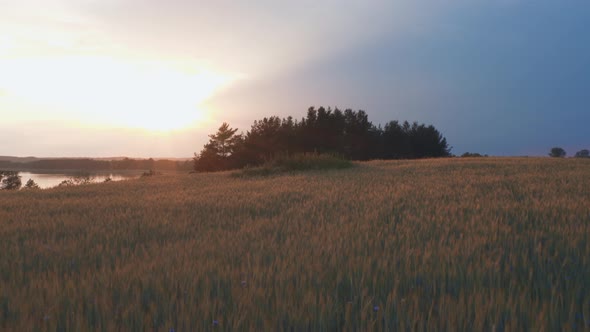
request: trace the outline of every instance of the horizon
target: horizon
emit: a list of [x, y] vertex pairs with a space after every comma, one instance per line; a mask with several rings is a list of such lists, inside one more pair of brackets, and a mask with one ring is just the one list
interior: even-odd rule
[[[9, 158], [26, 159], [30, 158], [39, 159], [82, 159], [105, 160], [136, 159], [134, 160], [150, 160], [148, 159], [159, 160], [184, 161], [194, 160], [194, 156], [188, 157], [160, 157], [156, 156], [140, 157], [118, 156], [106, 156], [102, 157], [84, 156], [58, 156], [54, 157], [38, 156], [24, 156], [4, 155], [0, 155], [0, 158]], [[547, 153], [543, 155], [498, 155], [480, 154], [485, 158], [553, 158]], [[564, 158], [576, 158], [575, 155], [576, 151], [572, 153], [564, 149], [567, 154]], [[453, 154], [447, 158], [458, 158], [463, 157], [460, 155]], [[415, 160], [426, 159], [432, 159], [436, 157], [428, 157], [424, 158], [418, 158]], [[381, 160], [379, 159], [371, 159], [367, 161], [377, 160]], [[478, 153], [476, 152], [466, 151], [470, 153]], [[402, 159], [392, 159], [395, 160], [404, 160]]]
[[375, 126], [393, 120], [417, 122], [435, 126], [447, 140], [455, 156], [467, 152], [501, 156], [546, 156], [551, 148], [559, 145], [571, 156], [590, 145], [590, 103], [586, 91], [590, 83], [590, 45], [584, 41], [590, 15], [590, 3], [517, 0], [491, 3], [480, 1], [427, 2], [397, 1], [307, 1], [289, 4], [279, 4], [256, 1], [224, 3], [175, 0], [169, 2], [48, 0], [41, 6], [32, 0], [4, 5], [0, 17], [0, 80], [0, 139], [3, 143], [0, 156], [47, 156], [38, 158], [113, 158], [118, 155], [130, 158], [163, 159], [191, 158], [224, 121], [245, 134], [255, 120], [271, 116], [302, 118], [310, 105], [366, 111]]
[[22, 156], [4, 155], [0, 155], [0, 158], [10, 158], [27, 159], [31, 158], [36, 159], [86, 159], [105, 160], [130, 159], [136, 159], [147, 160], [151, 159], [156, 160], [190, 160], [194, 157], [139, 157], [117, 156], [94, 157], [92, 156], [59, 156], [55, 157], [35, 156]]

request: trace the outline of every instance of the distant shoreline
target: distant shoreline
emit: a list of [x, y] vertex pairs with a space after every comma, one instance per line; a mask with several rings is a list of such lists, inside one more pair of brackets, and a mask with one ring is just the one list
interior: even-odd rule
[[86, 158], [73, 158], [39, 159], [32, 160], [31, 157], [24, 158], [0, 157], [0, 169], [10, 170], [31, 171], [61, 171], [65, 170], [72, 171], [85, 171], [89, 172], [106, 171], [143, 171], [147, 170], [170, 171], [190, 171], [193, 167], [191, 159], [183, 160], [157, 159], [135, 159], [127, 158], [115, 160], [105, 160]]

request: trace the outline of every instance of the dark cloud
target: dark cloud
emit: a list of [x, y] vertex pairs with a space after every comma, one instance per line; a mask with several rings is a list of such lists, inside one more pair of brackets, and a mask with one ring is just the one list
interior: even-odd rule
[[366, 109], [375, 123], [396, 119], [432, 123], [444, 132], [457, 153], [472, 151], [501, 155], [544, 154], [551, 145], [563, 145], [577, 150], [590, 143], [590, 98], [586, 88], [590, 85], [590, 46], [586, 34], [586, 23], [590, 18], [590, 4], [577, 4], [517, 2], [509, 4], [465, 5], [433, 20], [424, 28], [405, 35], [384, 35], [381, 39], [316, 62], [269, 80], [243, 86], [219, 95], [211, 103], [226, 109], [241, 109], [255, 117], [277, 113], [303, 115], [308, 105], [326, 105]]

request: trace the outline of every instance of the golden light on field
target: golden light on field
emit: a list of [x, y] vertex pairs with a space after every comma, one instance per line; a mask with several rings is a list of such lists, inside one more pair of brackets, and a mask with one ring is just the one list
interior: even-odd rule
[[69, 120], [74, 119], [96, 126], [110, 126], [130, 128], [138, 128], [161, 131], [190, 127], [203, 120], [207, 115], [201, 104], [213, 95], [217, 90], [231, 81], [231, 77], [188, 63], [118, 59], [110, 57], [86, 56], [19, 58], [4, 60], [0, 63], [0, 89], [14, 99], [47, 109], [46, 114], [38, 114], [34, 116], [49, 117], [57, 113], [66, 114]]
[[590, 312], [590, 217], [587, 199], [590, 191], [587, 160], [551, 158], [453, 158], [445, 159], [362, 162], [349, 169], [286, 173], [281, 175], [232, 176], [226, 172], [193, 174], [169, 173], [134, 180], [16, 192], [0, 190], [0, 331], [123, 331], [148, 330], [209, 331], [215, 319], [220, 331], [334, 330], [339, 331], [570, 331], [588, 331]]

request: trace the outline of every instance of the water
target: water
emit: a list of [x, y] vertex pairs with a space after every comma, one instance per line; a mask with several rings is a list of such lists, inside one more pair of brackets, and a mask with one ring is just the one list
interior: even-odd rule
[[89, 176], [92, 182], [104, 182], [106, 178], [111, 178], [112, 181], [117, 181], [137, 178], [143, 173], [140, 171], [134, 171], [112, 172], [107, 171], [103, 172], [62, 172], [58, 171], [54, 172], [50, 172], [46, 171], [42, 172], [19, 172], [23, 187], [30, 178], [43, 189], [58, 186], [62, 181], [81, 176]]

